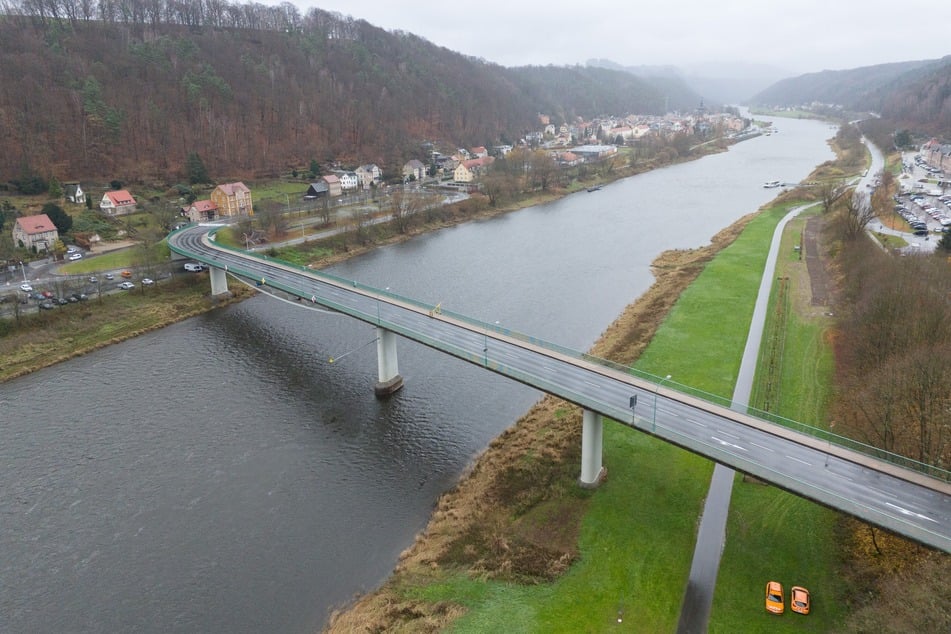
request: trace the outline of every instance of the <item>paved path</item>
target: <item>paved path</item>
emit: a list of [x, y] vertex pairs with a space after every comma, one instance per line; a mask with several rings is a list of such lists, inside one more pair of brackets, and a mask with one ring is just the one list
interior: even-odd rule
[[[706, 633], [720, 560], [725, 541], [725, 531], [735, 471], [722, 465], [716, 464], [703, 511], [693, 558], [683, 601], [677, 630], [678, 634]], [[772, 282], [775, 276], [775, 267], [783, 232], [787, 224], [801, 212], [820, 203], [813, 203], [792, 209], [780, 222], [774, 232], [756, 301], [746, 344], [734, 392], [732, 409], [745, 413], [750, 398], [769, 301]]]

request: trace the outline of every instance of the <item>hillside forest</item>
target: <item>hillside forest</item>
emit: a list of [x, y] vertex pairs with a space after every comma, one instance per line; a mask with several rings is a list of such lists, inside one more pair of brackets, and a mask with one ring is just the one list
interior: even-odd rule
[[512, 143], [538, 126], [540, 112], [549, 115], [554, 123], [603, 114], [661, 114], [666, 97], [646, 81], [621, 71], [582, 67], [530, 67], [510, 69], [458, 54], [409, 33], [384, 31], [365, 22], [313, 8], [303, 16], [288, 2], [274, 8], [256, 4], [144, 2], [0, 2], [0, 121], [0, 183], [38, 174], [44, 178], [176, 182], [190, 153], [201, 156], [211, 176], [239, 179], [267, 178], [315, 161], [356, 165], [373, 162], [393, 174], [408, 158], [419, 158], [424, 142], [450, 148]]

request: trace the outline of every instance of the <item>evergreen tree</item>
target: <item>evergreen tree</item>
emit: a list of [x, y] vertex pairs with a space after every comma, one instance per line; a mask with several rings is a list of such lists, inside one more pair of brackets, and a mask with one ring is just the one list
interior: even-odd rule
[[187, 155], [185, 168], [188, 179], [191, 184], [209, 183], [207, 171], [200, 156], [195, 152], [191, 152]]
[[940, 240], [936, 245], [938, 254], [946, 255], [951, 254], [951, 232], [944, 232]]
[[47, 203], [43, 205], [41, 213], [46, 214], [54, 224], [61, 235], [67, 233], [71, 228], [73, 224], [73, 220], [71, 216], [64, 211], [60, 206], [54, 203]]

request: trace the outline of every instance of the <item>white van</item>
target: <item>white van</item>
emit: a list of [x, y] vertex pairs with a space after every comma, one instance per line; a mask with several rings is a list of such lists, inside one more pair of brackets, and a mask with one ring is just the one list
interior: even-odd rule
[[184, 270], [191, 272], [200, 272], [204, 270], [204, 266], [199, 263], [193, 263], [189, 262], [189, 263], [184, 264]]

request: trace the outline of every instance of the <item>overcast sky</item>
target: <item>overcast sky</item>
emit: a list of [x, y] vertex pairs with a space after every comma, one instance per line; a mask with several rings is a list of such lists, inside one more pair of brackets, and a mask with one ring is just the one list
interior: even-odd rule
[[789, 3], [772, 0], [491, 0], [400, 2], [392, 0], [292, 0], [304, 15], [311, 6], [348, 15], [388, 30], [408, 31], [452, 50], [506, 66], [582, 64], [593, 58], [609, 59], [623, 65], [674, 65], [682, 67], [713, 62], [749, 62], [765, 64], [796, 74], [831, 69], [844, 69], [889, 62], [940, 58], [951, 53], [951, 3], [946, 0], [862, 0], [797, 0]]

